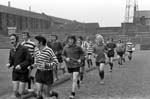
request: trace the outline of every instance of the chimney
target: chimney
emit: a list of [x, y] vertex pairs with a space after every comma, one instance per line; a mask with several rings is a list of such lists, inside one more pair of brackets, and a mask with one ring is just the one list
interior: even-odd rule
[[31, 11], [31, 6], [29, 6], [29, 11]]
[[12, 2], [8, 1], [8, 7], [11, 7], [11, 3]]

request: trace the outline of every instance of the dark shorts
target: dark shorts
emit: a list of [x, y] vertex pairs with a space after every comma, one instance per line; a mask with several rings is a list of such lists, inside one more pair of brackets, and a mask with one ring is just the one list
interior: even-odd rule
[[35, 76], [36, 82], [39, 83], [47, 85], [49, 85], [53, 84], [53, 71], [51, 70], [42, 71], [38, 69]]
[[92, 55], [92, 53], [87, 53], [88, 55]]
[[68, 72], [71, 73], [76, 72], [80, 72], [80, 67], [75, 67], [77, 68], [68, 68]]
[[28, 82], [29, 78], [29, 72], [23, 73], [18, 72], [14, 71], [12, 73], [12, 81], [26, 82]]
[[110, 59], [110, 57], [114, 57], [114, 53], [115, 55], [114, 51], [108, 51], [107, 55]]
[[59, 63], [62, 63], [63, 61], [61, 54], [56, 55], [57, 58]]
[[128, 51], [126, 52], [133, 53], [133, 51], [132, 51]]
[[122, 52], [117, 52], [118, 55], [122, 57], [123, 57], [124, 53], [124, 51], [120, 51]]
[[107, 63], [104, 61], [100, 61], [102, 62], [96, 62], [96, 66], [100, 66], [101, 63], [105, 63], [103, 64]]

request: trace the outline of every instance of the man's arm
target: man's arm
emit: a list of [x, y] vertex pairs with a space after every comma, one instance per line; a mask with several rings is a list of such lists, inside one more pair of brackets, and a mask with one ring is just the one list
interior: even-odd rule
[[50, 58], [50, 59], [48, 63], [45, 63], [45, 68], [49, 68], [47, 69], [51, 68], [49, 69], [54, 68], [58, 65], [58, 61], [57, 58], [52, 49], [48, 50], [51, 52], [49, 52], [50, 56], [49, 54]]
[[62, 42], [58, 42], [58, 48], [59, 48], [57, 52], [57, 54], [62, 54], [63, 47], [61, 43]]
[[65, 60], [67, 57], [66, 49], [65, 46], [62, 52], [62, 58]]
[[13, 66], [13, 59], [12, 54], [10, 49], [9, 56], [9, 60], [8, 64], [5, 65], [9, 68]]
[[82, 60], [85, 59], [85, 54], [84, 50], [80, 47], [79, 46], [79, 50], [80, 54], [79, 52], [80, 55], [80, 59], [78, 60]]

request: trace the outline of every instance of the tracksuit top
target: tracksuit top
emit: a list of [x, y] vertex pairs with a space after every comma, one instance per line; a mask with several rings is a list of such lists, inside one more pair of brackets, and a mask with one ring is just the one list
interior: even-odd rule
[[70, 58], [70, 61], [68, 62], [66, 62], [67, 67], [70, 68], [74, 68], [82, 66], [81, 65], [81, 64], [77, 62], [80, 58], [82, 61], [83, 56], [84, 58], [84, 53], [81, 47], [76, 45], [75, 43], [74, 45], [70, 46], [68, 45], [64, 47], [63, 52], [62, 51], [63, 58]]
[[[27, 48], [23, 46], [20, 44], [15, 48], [12, 48], [10, 51], [9, 60], [10, 66], [13, 66], [13, 71], [19, 72], [22, 73], [28, 72], [28, 66], [30, 66], [32, 61], [31, 55], [30, 54]], [[18, 65], [22, 66], [21, 67], [21, 70], [16, 69], [14, 68]]]
[[93, 48], [93, 53], [97, 55], [96, 60], [96, 62], [100, 62], [105, 61], [106, 57], [105, 56], [106, 50], [106, 46], [103, 44], [99, 45], [95, 44]]

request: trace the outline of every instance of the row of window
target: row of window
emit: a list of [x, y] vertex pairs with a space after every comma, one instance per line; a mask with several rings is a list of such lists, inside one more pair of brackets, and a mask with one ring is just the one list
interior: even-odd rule
[[[1, 30], [5, 27], [5, 28], [10, 27], [17, 27], [17, 30], [32, 29], [48, 29], [50, 26], [50, 21], [44, 20], [42, 19], [32, 18], [21, 16], [14, 15], [10, 14], [6, 14], [6, 17], [2, 12], [1, 14], [0, 12], [0, 30]], [[7, 18], [3, 21], [3, 17], [4, 19], [5, 17]], [[4, 25], [6, 26], [2, 26], [3, 25]]]

